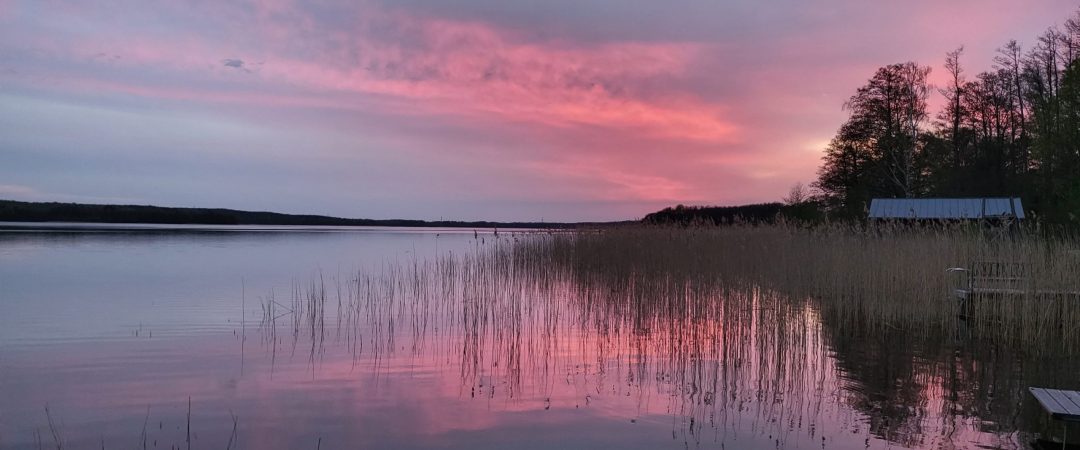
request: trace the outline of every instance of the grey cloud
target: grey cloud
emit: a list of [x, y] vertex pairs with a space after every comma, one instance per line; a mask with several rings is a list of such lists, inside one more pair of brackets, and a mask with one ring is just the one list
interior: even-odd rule
[[263, 61], [252, 63], [245, 62], [244, 60], [237, 58], [226, 58], [221, 61], [223, 66], [249, 73], [259, 70], [264, 63]]
[[102, 60], [106, 61], [111, 60], [117, 60], [121, 59], [121, 56], [116, 54], [111, 54], [103, 52], [98, 52], [91, 57], [91, 59], [96, 60]]
[[226, 58], [221, 60], [221, 65], [226, 67], [243, 71], [248, 73], [252, 73], [252, 67], [256, 70], [261, 66], [262, 66], [262, 62], [251, 64], [245, 63], [243, 59], [237, 58]]

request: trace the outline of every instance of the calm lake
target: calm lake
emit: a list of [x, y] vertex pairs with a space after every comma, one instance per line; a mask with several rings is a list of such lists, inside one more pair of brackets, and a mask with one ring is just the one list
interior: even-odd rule
[[652, 286], [674, 286], [672, 298], [648, 299], [636, 281], [575, 276], [515, 257], [514, 246], [550, 238], [548, 232], [316, 227], [19, 226], [0, 224], [0, 449], [67, 448], [242, 448], [246, 449], [459, 448], [478, 449], [673, 448], [773, 449], [778, 448], [1026, 448], [1034, 433], [1056, 430], [1026, 393], [1027, 386], [1078, 387], [1077, 359], [992, 346], [957, 334], [903, 333], [884, 327], [857, 327], [817, 310], [812, 303], [787, 301], [763, 289], [707, 289], [659, 279]]

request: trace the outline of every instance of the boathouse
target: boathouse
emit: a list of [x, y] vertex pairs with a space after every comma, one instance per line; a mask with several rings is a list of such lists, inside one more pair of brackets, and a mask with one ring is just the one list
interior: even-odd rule
[[1025, 218], [1024, 210], [1020, 198], [932, 198], [910, 199], [877, 198], [871, 200], [868, 218], [872, 221], [979, 221], [1009, 223], [1014, 223]]

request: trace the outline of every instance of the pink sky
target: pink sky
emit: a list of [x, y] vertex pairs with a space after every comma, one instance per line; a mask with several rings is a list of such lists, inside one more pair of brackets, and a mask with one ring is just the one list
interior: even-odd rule
[[90, 2], [0, 0], [0, 198], [225, 207], [377, 218], [532, 220], [630, 220], [670, 204], [735, 204], [778, 200], [795, 182], [812, 182], [823, 148], [845, 117], [840, 105], [879, 65], [912, 60], [939, 68], [946, 52], [964, 44], [968, 73], [989, 69], [994, 50], [1011, 38], [1030, 44], [1038, 33], [1072, 15], [1077, 5], [1063, 0], [1033, 2], [960, 0], [951, 2], [779, 1], [570, 1], [420, 0], [353, 2], [271, 0], [160, 2], [130, 0]]

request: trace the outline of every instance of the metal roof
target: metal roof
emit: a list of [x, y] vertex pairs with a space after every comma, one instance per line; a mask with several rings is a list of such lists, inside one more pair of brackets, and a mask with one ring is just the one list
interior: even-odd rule
[[960, 198], [953, 199], [940, 198], [936, 199], [871, 199], [869, 218], [874, 219], [971, 219], [994, 218], [1025, 218], [1024, 212], [1020, 198]]

